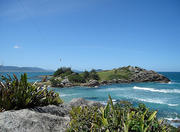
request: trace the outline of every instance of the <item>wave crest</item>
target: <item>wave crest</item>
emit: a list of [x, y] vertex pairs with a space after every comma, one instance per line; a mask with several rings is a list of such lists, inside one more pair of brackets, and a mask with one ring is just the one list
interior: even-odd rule
[[135, 98], [135, 99], [143, 102], [154, 103], [159, 104], [163, 104], [174, 107], [180, 105], [178, 104], [169, 104], [161, 100], [155, 99], [145, 99], [139, 98]]
[[167, 93], [180, 93], [180, 90], [176, 89], [156, 89], [152, 88], [140, 87], [134, 86], [133, 89], [140, 90], [142, 90], [154, 92]]

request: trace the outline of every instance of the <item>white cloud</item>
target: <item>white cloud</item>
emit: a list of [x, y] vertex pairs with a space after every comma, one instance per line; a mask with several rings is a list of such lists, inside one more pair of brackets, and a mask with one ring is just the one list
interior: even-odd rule
[[14, 46], [15, 49], [19, 49], [20, 47], [17, 45]]

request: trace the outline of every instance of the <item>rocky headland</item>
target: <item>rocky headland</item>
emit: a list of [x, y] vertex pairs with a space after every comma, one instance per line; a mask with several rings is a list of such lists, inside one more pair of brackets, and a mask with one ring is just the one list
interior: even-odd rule
[[[40, 82], [37, 84], [42, 85], [48, 85], [54, 87], [65, 87], [82, 86], [93, 87], [97, 87], [101, 85], [105, 85], [117, 83], [126, 83], [149, 82], [153, 82], [166, 83], [170, 82], [170, 79], [152, 70], [147, 70], [139, 67], [127, 66], [128, 67], [123, 67], [115, 69], [96, 72], [96, 74], [98, 77], [98, 79], [91, 78], [87, 79], [83, 82], [76, 82], [69, 78], [69, 76], [71, 76], [75, 75], [75, 79], [79, 77], [76, 75], [75, 74], [77, 73], [72, 73], [72, 75], [62, 76], [64, 77], [60, 76], [53, 77], [53, 80], [51, 79], [44, 82]], [[81, 74], [77, 74], [82, 77], [84, 73], [79, 73]]]

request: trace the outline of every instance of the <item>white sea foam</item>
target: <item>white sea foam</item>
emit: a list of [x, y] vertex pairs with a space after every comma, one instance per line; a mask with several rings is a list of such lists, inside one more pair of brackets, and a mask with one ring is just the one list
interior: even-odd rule
[[167, 103], [164, 101], [157, 99], [145, 99], [139, 98], [135, 98], [135, 99], [143, 102], [154, 103], [159, 104], [163, 104], [174, 107], [180, 105], [178, 104], [171, 104]]
[[156, 89], [152, 88], [140, 87], [134, 86], [133, 89], [140, 90], [142, 90], [154, 92], [167, 93], [180, 93], [180, 90], [176, 89]]
[[163, 118], [170, 121], [175, 120], [180, 120], [180, 118], [174, 117], [176, 118]]
[[171, 81], [172, 82], [164, 83], [158, 83], [161, 84], [168, 84], [166, 85], [173, 84], [180, 84], [179, 82]]
[[116, 102], [116, 100], [114, 99], [112, 99], [112, 102]]
[[126, 90], [128, 89], [120, 88], [107, 88], [105, 89], [98, 89], [98, 91], [117, 91]]
[[180, 104], [167, 104], [170, 106], [178, 106]]
[[172, 82], [168, 82], [168, 84], [172, 84]]
[[154, 103], [161, 104], [167, 104], [161, 100], [155, 99], [146, 99], [138, 98], [134, 98], [137, 100], [144, 102]]
[[78, 94], [60, 94], [60, 97], [63, 97], [76, 95]]

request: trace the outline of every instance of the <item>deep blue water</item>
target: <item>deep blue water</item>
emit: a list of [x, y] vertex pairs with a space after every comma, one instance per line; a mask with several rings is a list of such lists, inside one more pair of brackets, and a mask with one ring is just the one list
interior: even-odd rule
[[[171, 82], [167, 84], [159, 83], [142, 83], [120, 84], [115, 84], [103, 86], [101, 86], [97, 88], [79, 87], [65, 88], [53, 88], [55, 91], [60, 93], [60, 97], [66, 102], [69, 102], [71, 99], [76, 98], [82, 97], [88, 100], [101, 101], [99, 102], [105, 103], [108, 99], [108, 95], [111, 95], [112, 99], [115, 100], [125, 100], [129, 101], [135, 105], [136, 105], [141, 102], [142, 103], [147, 104], [145, 105], [152, 109], [158, 110], [158, 117], [161, 117], [171, 119], [180, 119], [180, 72], [160, 72], [167, 77], [171, 80]], [[28, 73], [28, 75], [29, 81], [33, 82], [41, 80], [42, 79], [37, 76], [42, 75], [52, 75], [52, 73], [39, 73], [33, 72], [35, 73]], [[21, 73], [15, 73], [16, 75], [20, 76]]]
[[[51, 75], [54, 73], [52, 72], [26, 72], [28, 76], [28, 81], [31, 82], [40, 81], [42, 78], [39, 76], [44, 75]], [[13, 72], [13, 73], [11, 72], [0, 72], [0, 76], [1, 75], [7, 76], [8, 73], [10, 76], [14, 76], [12, 75], [15, 74], [19, 79], [22, 73], [23, 74], [25, 73], [23, 72]]]

